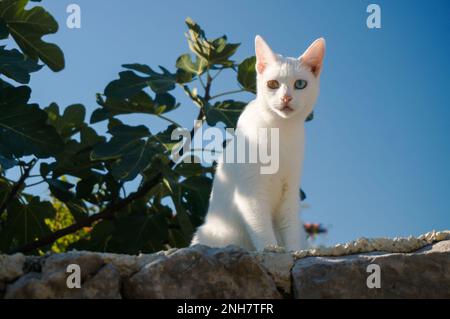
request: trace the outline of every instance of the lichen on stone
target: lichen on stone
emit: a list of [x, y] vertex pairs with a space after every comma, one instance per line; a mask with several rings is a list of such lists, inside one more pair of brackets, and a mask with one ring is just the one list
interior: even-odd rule
[[396, 237], [392, 239], [386, 238], [379, 238], [369, 239], [363, 237], [353, 241], [344, 244], [340, 244], [330, 247], [318, 247], [306, 250], [297, 251], [293, 253], [294, 258], [298, 259], [310, 256], [342, 256], [360, 253], [367, 253], [375, 251], [380, 251], [388, 253], [410, 253], [432, 243], [445, 240], [450, 238], [450, 230], [440, 231], [432, 231], [417, 237], [410, 236], [408, 237]]

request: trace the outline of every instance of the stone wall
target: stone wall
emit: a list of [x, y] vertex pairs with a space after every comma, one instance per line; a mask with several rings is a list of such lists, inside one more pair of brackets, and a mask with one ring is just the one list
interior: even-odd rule
[[[220, 249], [197, 245], [192, 247], [136, 256], [76, 251], [62, 254], [53, 254], [40, 257], [19, 255], [0, 255], [0, 297], [5, 298], [437, 298], [450, 298], [450, 231], [428, 233], [417, 238], [373, 239], [362, 239], [333, 247], [289, 253], [277, 247], [269, 248], [264, 252], [250, 252], [231, 246]], [[69, 264], [78, 264], [81, 270], [81, 288], [68, 289], [66, 281], [69, 275], [66, 271]], [[369, 289], [366, 282], [370, 274], [366, 269], [371, 263], [380, 266], [380, 288]]]

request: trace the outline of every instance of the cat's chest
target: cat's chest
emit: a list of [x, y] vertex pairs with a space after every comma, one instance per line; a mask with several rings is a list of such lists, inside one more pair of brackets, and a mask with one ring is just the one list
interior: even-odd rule
[[302, 135], [296, 132], [289, 131], [285, 132], [281, 131], [280, 136], [278, 149], [280, 163], [282, 168], [287, 168], [291, 170], [296, 167], [300, 166], [303, 159], [304, 145], [304, 139]]
[[282, 181], [299, 178], [302, 164], [302, 156], [300, 148], [297, 146], [290, 146], [292, 147], [284, 146], [280, 146], [279, 155], [279, 169], [276, 177]]
[[289, 145], [289, 143], [280, 143], [277, 147], [272, 149], [272, 161], [271, 165], [278, 168], [274, 169], [272, 174], [266, 175], [263, 178], [267, 180], [267, 184], [271, 186], [271, 188], [280, 189], [289, 185], [295, 185], [299, 183], [302, 164], [302, 160], [301, 147], [298, 145]]

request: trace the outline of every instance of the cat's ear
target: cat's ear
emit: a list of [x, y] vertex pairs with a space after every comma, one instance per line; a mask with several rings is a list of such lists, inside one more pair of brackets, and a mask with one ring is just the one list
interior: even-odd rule
[[310, 67], [313, 74], [317, 76], [319, 75], [322, 68], [322, 65], [325, 52], [325, 42], [324, 38], [319, 38], [312, 43], [309, 47], [299, 58], [300, 62]]
[[255, 42], [256, 64], [256, 69], [258, 73], [262, 74], [268, 64], [276, 62], [276, 56], [268, 45], [261, 36], [257, 35], [255, 38]]

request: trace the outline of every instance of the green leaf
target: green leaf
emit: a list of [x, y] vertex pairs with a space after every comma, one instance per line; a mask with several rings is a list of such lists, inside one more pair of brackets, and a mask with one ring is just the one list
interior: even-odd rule
[[176, 74], [171, 74], [168, 70], [161, 66], [160, 67], [163, 73], [159, 73], [153, 72], [151, 75], [150, 79], [149, 84], [152, 90], [156, 93], [165, 93], [168, 91], [175, 89], [176, 79]]
[[241, 85], [245, 90], [256, 94], [256, 70], [255, 68], [256, 58], [257, 57], [253, 56], [246, 59], [239, 64], [238, 71], [238, 80]]
[[[69, 140], [55, 157], [55, 161], [48, 165], [47, 170], [53, 172], [53, 177], [55, 178], [64, 175], [69, 175], [81, 178], [85, 178], [94, 174], [99, 174], [94, 170], [103, 170], [102, 164], [91, 160], [90, 155], [92, 149], [97, 143], [90, 145], [82, 139], [81, 142], [74, 140]], [[106, 138], [98, 137], [98, 143], [104, 142]]]
[[80, 128], [82, 125], [84, 121], [85, 117], [85, 109], [83, 105], [81, 104], [74, 104], [66, 107], [63, 114], [62, 119], [65, 126], [67, 126], [75, 128]]
[[211, 189], [212, 181], [209, 177], [203, 176], [192, 176], [180, 181], [178, 175], [173, 171], [164, 168], [162, 169], [164, 177], [163, 182], [170, 195], [176, 210], [176, 219], [186, 240], [190, 241], [194, 227], [199, 225], [202, 223], [207, 211]]
[[[42, 37], [46, 35], [56, 33], [58, 29], [58, 25], [55, 19], [49, 13], [39, 6], [34, 7], [29, 10], [24, 9], [29, 0], [2, 0], [0, 3], [0, 22], [8, 31], [25, 54], [32, 59], [37, 60], [38, 58], [48, 65], [50, 69], [56, 72], [62, 70], [65, 64], [63, 53], [59, 47], [53, 44], [42, 41]], [[5, 30], [3, 26], [2, 35], [5, 36]]]
[[[2, 205], [11, 191], [12, 186], [6, 179], [2, 178], [0, 178], [0, 205]], [[0, 221], [1, 219], [2, 215], [0, 213]]]
[[91, 147], [103, 142], [107, 139], [105, 137], [98, 135], [98, 134], [93, 128], [86, 126], [82, 126], [80, 130], [80, 142], [83, 147]]
[[305, 200], [306, 199], [306, 195], [304, 191], [301, 189], [300, 190], [300, 194], [299, 192], [301, 201]]
[[9, 34], [9, 31], [6, 25], [3, 21], [0, 20], [0, 39], [4, 39], [8, 38]]
[[37, 238], [41, 238], [52, 233], [45, 222], [45, 218], [54, 218], [56, 213], [51, 203], [47, 201], [40, 201], [39, 197], [32, 197], [27, 205], [22, 204], [19, 200], [15, 200], [7, 207], [7, 213], [6, 228], [14, 242], [17, 246], [25, 244]]
[[116, 159], [121, 157], [125, 154], [129, 152], [138, 145], [139, 145], [143, 138], [150, 136], [150, 132], [144, 125], [137, 126], [117, 125], [108, 132], [114, 136], [108, 142], [97, 145], [91, 155], [91, 158], [97, 160], [103, 160]]
[[162, 93], [160, 94], [156, 94], [154, 102], [153, 109], [151, 114], [161, 114], [169, 112], [179, 107], [180, 103], [176, 103], [175, 97], [172, 95], [168, 93]]
[[194, 52], [198, 56], [206, 59], [207, 61], [210, 45], [206, 38], [205, 33], [198, 24], [188, 17], [185, 21], [188, 28], [188, 33], [186, 34], [188, 41], [189, 46], [192, 52]]
[[8, 88], [0, 91], [0, 141], [1, 149], [9, 154], [2, 154], [7, 156], [12, 154], [16, 157], [21, 157], [27, 155], [34, 155], [39, 158], [46, 158], [51, 156], [60, 151], [63, 144], [61, 139], [54, 128], [47, 124], [47, 113], [39, 108], [36, 104], [26, 105], [29, 98], [30, 92], [29, 88], [22, 87], [16, 88]]
[[217, 39], [213, 41], [213, 47], [210, 53], [208, 61], [212, 64], [221, 65], [228, 67], [234, 66], [234, 62], [229, 60], [229, 59], [236, 51], [240, 44], [236, 43], [226, 43], [226, 36]]
[[103, 109], [97, 110], [92, 114], [91, 123], [99, 122], [110, 118], [117, 115], [136, 113], [142, 113], [146, 114], [157, 115], [169, 112], [179, 107], [179, 104], [172, 95], [168, 93], [156, 94], [155, 99], [152, 99], [145, 91], [140, 91], [131, 98], [125, 99], [108, 98], [104, 99], [100, 96], [97, 96], [97, 103], [103, 107]]
[[224, 36], [211, 40], [206, 39], [205, 33], [198, 24], [194, 22], [191, 18], [187, 18], [185, 21], [188, 27], [187, 37], [189, 46], [192, 52], [196, 54], [201, 59], [206, 60], [208, 65], [211, 66], [218, 65], [226, 67], [232, 67], [235, 63], [229, 59], [236, 51], [240, 44], [236, 43], [227, 43], [227, 38]]
[[[163, 243], [169, 239], [168, 226], [165, 215], [160, 213], [155, 213], [150, 210], [147, 213], [144, 209], [144, 212], [134, 212], [131, 214], [118, 219], [116, 223], [116, 227], [112, 238], [116, 243], [118, 251], [122, 253], [135, 254], [142, 252], [149, 252], [163, 249]], [[146, 247], [150, 247], [152, 249], [147, 249]]]
[[74, 186], [73, 184], [57, 179], [46, 179], [47, 184], [48, 183], [51, 193], [58, 199], [63, 202], [67, 202], [73, 199], [74, 198], [74, 194], [70, 191]]
[[132, 63], [134, 64], [123, 64], [122, 67], [139, 72], [145, 74], [150, 75], [154, 74], [154, 72], [149, 66], [142, 64], [136, 63]]
[[143, 89], [148, 86], [149, 77], [142, 77], [137, 75], [131, 71], [124, 71], [119, 73], [119, 79], [115, 80], [108, 84], [105, 89], [104, 94], [108, 97], [120, 99], [131, 97], [139, 93]]
[[65, 203], [67, 207], [76, 221], [79, 222], [86, 218], [87, 217], [89, 213], [89, 209], [86, 207], [85, 203], [81, 200], [76, 198], [72, 198], [72, 199], [66, 202]]
[[177, 59], [176, 63], [176, 67], [185, 71], [196, 75], [200, 75], [204, 73], [206, 70], [208, 64], [206, 60], [201, 58], [200, 59], [197, 55], [195, 63], [193, 62], [190, 54], [187, 53], [182, 55]]
[[[176, 81], [176, 74], [173, 74], [163, 67], [159, 66], [163, 73], [158, 73], [146, 65], [138, 64], [125, 64], [122, 66], [133, 71], [123, 71], [119, 73], [119, 79], [113, 81], [107, 85], [104, 92], [105, 96], [118, 99], [132, 98], [148, 85], [156, 94], [162, 94], [174, 89]], [[135, 71], [149, 75], [144, 77], [140, 76], [133, 72]]]
[[77, 183], [76, 188], [76, 197], [80, 199], [83, 198], [89, 198], [94, 190], [94, 186], [99, 183], [99, 178], [96, 176], [92, 175], [82, 179]]
[[311, 112], [307, 117], [305, 121], [306, 122], [312, 121], [314, 118], [314, 112]]
[[235, 128], [239, 117], [242, 112], [247, 104], [247, 103], [231, 100], [226, 100], [222, 102], [216, 102], [213, 106], [209, 105], [206, 106], [206, 120], [209, 126], [215, 126], [219, 122], [223, 122], [226, 127], [230, 127]]
[[188, 177], [204, 175], [208, 173], [213, 173], [214, 169], [211, 167], [205, 167], [201, 165], [201, 159], [195, 156], [192, 156], [191, 161], [190, 163], [182, 161], [182, 162], [177, 165], [174, 169], [175, 173], [179, 175], [184, 177]]
[[179, 128], [175, 125], [171, 123], [165, 130], [158, 133], [151, 138], [162, 146], [161, 152], [166, 151], [170, 151], [174, 148], [173, 147], [180, 143], [182, 140], [182, 136], [178, 139], [172, 139], [172, 133]]
[[124, 125], [124, 123], [118, 119], [114, 118], [109, 118], [108, 120], [108, 124], [107, 126], [109, 131], [111, 132], [115, 126], [119, 126]]
[[114, 176], [117, 180], [128, 181], [134, 180], [136, 176], [144, 171], [150, 164], [152, 159], [158, 152], [154, 145], [148, 140], [144, 142], [141, 142], [128, 153], [115, 163], [112, 168], [112, 172]]
[[[104, 108], [98, 108], [92, 112], [90, 120], [90, 124], [94, 124], [102, 121], [110, 119], [113, 115], [106, 109]], [[97, 101], [100, 105], [104, 106], [105, 102], [106, 103], [99, 95], [97, 97]]]
[[145, 126], [137, 126], [135, 127], [123, 125], [116, 125], [109, 131], [113, 136], [108, 142], [96, 145], [91, 155], [92, 160], [114, 160], [112, 167], [112, 173], [115, 179], [126, 181], [132, 180], [140, 173], [146, 169], [154, 155], [158, 154], [160, 151], [157, 144], [155, 144], [151, 137], [152, 135]]
[[191, 220], [194, 226], [196, 227], [202, 224], [207, 213], [212, 185], [212, 181], [211, 178], [204, 176], [192, 176], [187, 178], [180, 183], [180, 187], [182, 194], [183, 202], [182, 204], [191, 217]]
[[11, 50], [5, 50], [4, 46], [0, 46], [0, 73], [1, 73], [13, 80], [20, 83], [25, 84], [29, 83], [30, 79], [30, 73], [35, 72], [41, 69], [43, 65], [39, 65], [36, 61], [29, 58], [23, 55], [22, 53], [15, 49]]
[[10, 105], [25, 104], [27, 103], [30, 97], [31, 93], [31, 89], [27, 86], [23, 86], [15, 87], [4, 82], [3, 81], [4, 86], [0, 90], [0, 106], [6, 105]]
[[166, 176], [163, 180], [164, 185], [169, 193], [171, 197], [176, 210], [176, 219], [179, 224], [185, 240], [189, 242], [191, 238], [194, 231], [194, 227], [192, 223], [188, 212], [183, 204], [183, 195], [182, 190], [176, 179], [172, 176], [166, 172], [165, 176]]
[[177, 69], [177, 71], [175, 77], [177, 83], [182, 84], [188, 83], [190, 82], [194, 79], [194, 75], [193, 74], [182, 69]]
[[71, 175], [80, 178], [86, 178], [90, 176], [99, 174], [94, 170], [102, 170], [103, 166], [102, 163], [91, 161], [90, 154], [95, 145], [105, 142], [106, 138], [97, 134], [94, 130], [83, 123], [80, 129], [79, 128], [80, 134], [79, 141], [72, 139], [66, 140], [64, 145], [60, 152], [55, 157], [55, 161], [49, 164], [45, 163], [41, 163], [41, 175], [45, 177], [51, 172], [53, 172], [53, 179], [63, 175]]
[[190, 242], [190, 239], [186, 239], [182, 232], [178, 229], [169, 229], [169, 240], [171, 244], [171, 247], [184, 247], [189, 246]]
[[48, 123], [52, 125], [57, 131], [61, 136], [62, 138], [66, 140], [71, 137], [75, 134], [80, 132], [81, 128], [85, 126], [84, 120], [85, 116], [85, 110], [84, 106], [80, 104], [76, 104], [68, 106], [64, 111], [63, 115], [59, 115], [59, 106], [55, 103], [53, 103], [44, 110], [48, 112]]
[[192, 18], [188, 17], [185, 20], [185, 22], [188, 27], [189, 31], [193, 33], [195, 38], [198, 37], [205, 38], [205, 33], [202, 29]]
[[0, 172], [5, 171], [17, 165], [18, 165], [18, 161], [14, 159], [7, 158], [1, 155], [0, 156]]

